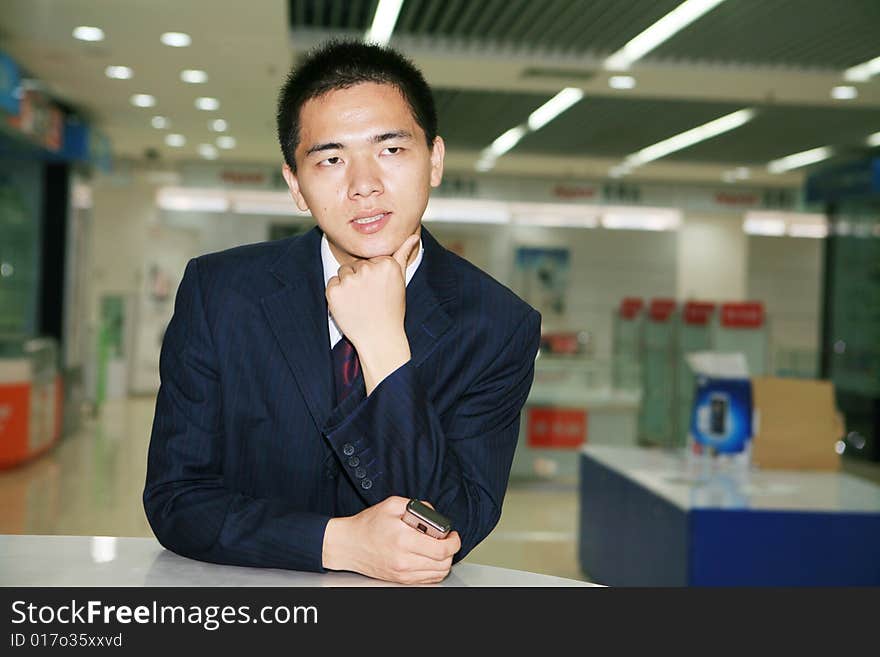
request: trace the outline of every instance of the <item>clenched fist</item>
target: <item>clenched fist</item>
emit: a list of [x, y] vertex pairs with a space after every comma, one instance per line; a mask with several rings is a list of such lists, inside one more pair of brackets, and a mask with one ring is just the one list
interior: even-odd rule
[[385, 377], [408, 361], [411, 356], [404, 328], [405, 306], [405, 278], [407, 263], [413, 248], [419, 243], [419, 234], [409, 236], [392, 256], [382, 256], [341, 266], [336, 276], [332, 277], [327, 284], [326, 295], [329, 311], [340, 330], [356, 348], [363, 373], [368, 396]]
[[323, 550], [323, 566], [328, 569], [353, 571], [382, 580], [407, 584], [427, 584], [441, 582], [449, 574], [453, 556], [462, 548], [459, 534], [453, 530], [445, 539], [436, 539], [414, 529], [401, 520], [409, 499], [393, 496], [353, 516], [331, 519], [326, 527]]

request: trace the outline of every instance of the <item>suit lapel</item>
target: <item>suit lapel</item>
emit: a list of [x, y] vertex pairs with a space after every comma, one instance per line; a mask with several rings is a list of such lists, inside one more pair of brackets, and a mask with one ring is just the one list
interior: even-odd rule
[[455, 276], [448, 262], [446, 252], [423, 226], [421, 234], [425, 251], [422, 263], [407, 287], [406, 300], [405, 331], [408, 337], [413, 365], [418, 366], [427, 358], [444, 335], [451, 329], [453, 322], [449, 312], [457, 293]]
[[317, 427], [323, 426], [330, 412], [334, 393], [333, 388], [326, 301], [323, 292], [323, 268], [320, 255], [321, 232], [316, 228], [293, 240], [290, 247], [272, 268], [272, 273], [286, 285], [281, 290], [262, 299], [263, 308], [281, 351], [295, 377]]

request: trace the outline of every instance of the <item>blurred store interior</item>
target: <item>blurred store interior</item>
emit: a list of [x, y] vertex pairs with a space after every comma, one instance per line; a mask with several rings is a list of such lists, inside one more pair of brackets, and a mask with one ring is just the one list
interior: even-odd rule
[[[146, 454], [159, 380], [159, 350], [185, 264], [195, 256], [237, 245], [297, 235], [314, 224], [294, 206], [281, 175], [274, 116], [277, 91], [290, 67], [307, 50], [334, 35], [386, 41], [413, 59], [433, 88], [448, 158], [443, 183], [432, 197], [423, 223], [438, 240], [509, 287], [543, 313], [542, 342], [500, 523], [468, 561], [609, 584], [792, 583], [880, 584], [880, 475], [880, 3], [875, 0], [402, 0], [257, 0], [245, 4], [231, 0], [4, 0], [0, 9], [0, 469], [0, 533], [152, 537], [141, 503]], [[739, 453], [697, 444], [697, 393], [705, 374], [750, 380], [754, 435]], [[769, 543], [767, 524], [736, 524], [761, 512], [785, 527], [779, 546], [817, 542], [816, 553], [749, 567], [748, 542]], [[701, 562], [695, 528], [699, 511], [714, 528], [705, 545], [718, 547], [716, 563]], [[690, 354], [729, 355], [698, 371]], [[818, 519], [814, 525], [786, 526], [792, 511]], [[840, 571], [840, 554], [853, 560]]]

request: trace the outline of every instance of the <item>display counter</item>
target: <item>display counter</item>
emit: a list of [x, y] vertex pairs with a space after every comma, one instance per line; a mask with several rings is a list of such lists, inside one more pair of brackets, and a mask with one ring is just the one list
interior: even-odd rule
[[[394, 585], [349, 572], [315, 573], [218, 565], [188, 559], [166, 550], [154, 538], [11, 535], [0, 535], [0, 586], [173, 587], [185, 586], [202, 587], [233, 586], [340, 587], [390, 586]], [[481, 587], [571, 587], [596, 586], [591, 583], [539, 574], [464, 562], [455, 565], [446, 579], [437, 586], [450, 587], [476, 586]]]
[[840, 472], [761, 471], [698, 465], [681, 450], [672, 451], [588, 445], [581, 450], [580, 487], [579, 560], [584, 571], [603, 584], [630, 586], [737, 585], [776, 586], [807, 585], [880, 585], [880, 485]]
[[522, 412], [520, 435], [510, 475], [515, 478], [538, 478], [549, 479], [577, 477], [579, 449], [586, 444], [636, 445], [637, 421], [641, 393], [638, 388], [626, 389], [612, 387], [611, 361], [580, 357], [542, 356], [536, 361], [534, 381]]
[[58, 349], [56, 341], [48, 338], [34, 339], [16, 339], [0, 337], [0, 469], [12, 467], [40, 455], [55, 445], [61, 435], [63, 386], [58, 368]]

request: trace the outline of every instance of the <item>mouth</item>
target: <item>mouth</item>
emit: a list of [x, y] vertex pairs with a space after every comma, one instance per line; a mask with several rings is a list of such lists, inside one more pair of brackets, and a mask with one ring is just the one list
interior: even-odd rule
[[364, 226], [379, 222], [386, 218], [391, 213], [389, 212], [378, 211], [380, 212], [375, 212], [369, 215], [362, 215], [353, 219], [352, 223]]
[[393, 212], [373, 209], [361, 212], [350, 221], [350, 225], [353, 230], [362, 235], [367, 236], [376, 234], [383, 230], [390, 220]]

